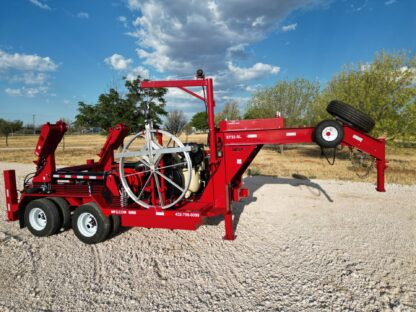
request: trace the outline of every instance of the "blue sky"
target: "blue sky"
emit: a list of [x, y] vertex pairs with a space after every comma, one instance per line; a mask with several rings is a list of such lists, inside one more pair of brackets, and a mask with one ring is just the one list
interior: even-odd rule
[[[207, 75], [214, 77], [218, 108], [231, 99], [236, 99], [243, 109], [254, 89], [273, 85], [277, 80], [301, 77], [318, 81], [323, 85], [346, 64], [371, 61], [377, 51], [385, 50], [391, 52], [405, 49], [414, 54], [416, 47], [416, 1], [408, 0], [337, 0], [254, 0], [202, 1], [112, 0], [108, 1], [2, 0], [0, 15], [0, 118], [22, 120], [29, 123], [35, 113], [37, 124], [65, 117], [74, 120], [79, 100], [95, 104], [99, 94], [114, 86], [123, 92], [123, 76], [132, 77], [138, 73], [147, 78], [158, 79], [177, 77], [191, 78], [197, 68], [204, 68]], [[170, 92], [167, 110], [181, 109], [189, 116], [204, 109], [201, 104], [178, 92]]]

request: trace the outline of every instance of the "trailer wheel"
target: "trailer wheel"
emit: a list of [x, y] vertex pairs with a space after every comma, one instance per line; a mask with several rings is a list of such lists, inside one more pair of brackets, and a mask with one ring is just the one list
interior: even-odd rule
[[45, 198], [33, 200], [26, 206], [24, 217], [25, 223], [32, 234], [39, 237], [49, 236], [55, 234], [59, 231], [62, 221], [59, 210], [55, 204]]
[[339, 145], [342, 141], [344, 136], [343, 128], [337, 121], [331, 120], [322, 121], [315, 127], [313, 137], [314, 135], [314, 140], [320, 147], [325, 148], [334, 148]]
[[121, 217], [118, 215], [112, 215], [110, 216], [111, 226], [110, 232], [111, 236], [112, 236], [116, 235], [119, 231], [121, 226]]
[[109, 218], [104, 215], [98, 206], [94, 203], [89, 203], [83, 205], [76, 209], [72, 217], [72, 227], [76, 236], [83, 242], [87, 244], [93, 244], [98, 243], [104, 241], [107, 237], [110, 231], [111, 224]]
[[60, 214], [62, 219], [62, 223], [61, 228], [63, 228], [63, 230], [67, 230], [71, 228], [71, 214], [70, 207], [68, 203], [65, 199], [58, 197], [48, 197], [47, 199], [55, 203], [55, 204], [59, 209]]
[[328, 104], [327, 108], [327, 112], [334, 116], [339, 118], [342, 121], [344, 121], [350, 124], [354, 127], [358, 129], [367, 133], [371, 131], [374, 128], [375, 124], [374, 120], [369, 116], [358, 110], [352, 106], [346, 103], [337, 100], [333, 100]]

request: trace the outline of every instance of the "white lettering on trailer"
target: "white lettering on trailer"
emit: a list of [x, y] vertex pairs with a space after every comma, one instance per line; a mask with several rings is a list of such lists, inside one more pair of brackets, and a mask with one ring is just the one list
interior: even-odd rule
[[257, 134], [249, 134], [248, 133], [247, 138], [257, 138]]
[[226, 139], [231, 139], [229, 140], [237, 139], [241, 139], [241, 135], [226, 135]]
[[70, 179], [71, 177], [71, 175], [64, 175], [64, 178]]
[[7, 211], [11, 211], [10, 203], [8, 203], [7, 206]]
[[128, 214], [131, 215], [136, 215], [136, 211], [128, 211]]
[[6, 197], [9, 197], [9, 189], [6, 189]]
[[363, 138], [359, 136], [354, 134], [352, 137], [356, 140], [360, 142], [364, 141], [363, 140]]
[[180, 212], [176, 212], [175, 215], [177, 217], [200, 217], [200, 214], [198, 213], [181, 212]]
[[297, 135], [296, 132], [288, 132], [287, 131], [286, 136], [288, 136], [292, 137]]
[[97, 177], [95, 176], [91, 176], [88, 178], [93, 179], [97, 179]]
[[157, 211], [156, 212], [156, 216], [164, 216], [164, 212], [162, 211], [163, 212]]
[[236, 162], [239, 166], [240, 165], [242, 164], [242, 159], [237, 159]]
[[78, 179], [83, 179], [85, 177], [81, 176], [79, 176], [79, 175], [75, 177]]

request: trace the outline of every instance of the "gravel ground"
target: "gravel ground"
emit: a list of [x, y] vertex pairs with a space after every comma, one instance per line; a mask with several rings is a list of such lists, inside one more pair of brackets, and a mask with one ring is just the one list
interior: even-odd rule
[[[34, 238], [27, 229], [19, 229], [17, 222], [6, 223], [3, 182], [1, 177], [0, 225], [0, 311], [272, 311], [378, 311], [383, 310], [416, 311], [416, 186], [387, 185], [387, 193], [377, 193], [372, 184], [315, 180], [309, 183], [292, 179], [257, 177], [246, 178], [245, 183], [254, 195], [250, 199], [235, 206], [238, 239], [232, 242], [222, 240], [224, 222], [211, 222], [195, 232], [133, 228], [101, 244], [91, 246], [83, 245], [70, 230], [48, 238]], [[25, 174], [34, 168], [30, 165], [8, 164], [0, 163], [0, 170], [16, 167], [19, 184]]]

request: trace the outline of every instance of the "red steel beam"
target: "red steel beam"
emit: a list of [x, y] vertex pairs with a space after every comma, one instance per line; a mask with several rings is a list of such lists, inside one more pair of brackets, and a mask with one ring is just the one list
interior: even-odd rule
[[171, 80], [149, 81], [142, 81], [140, 85], [141, 88], [159, 88], [180, 87], [189, 87], [206, 86], [207, 84], [208, 79], [199, 79], [195, 80]]
[[6, 196], [6, 200], [7, 216], [9, 221], [14, 221], [18, 220], [18, 199], [16, 185], [15, 170], [4, 170], [3, 175], [4, 173], [5, 190]]

